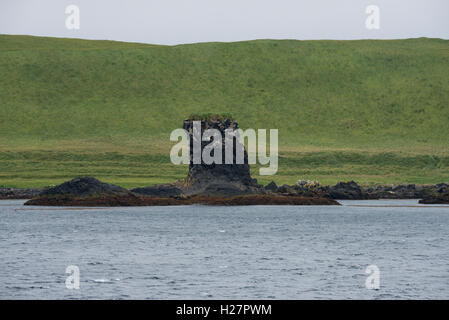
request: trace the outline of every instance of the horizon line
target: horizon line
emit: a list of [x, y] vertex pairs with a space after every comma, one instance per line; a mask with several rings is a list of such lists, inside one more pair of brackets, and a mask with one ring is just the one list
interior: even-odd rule
[[428, 37], [424, 36], [420, 37], [398, 38], [385, 38], [381, 39], [377, 38], [344, 39], [329, 39], [325, 38], [315, 39], [308, 39], [286, 38], [262, 38], [250, 39], [231, 41], [208, 41], [190, 42], [175, 44], [165, 44], [144, 42], [132, 41], [117, 40], [111, 39], [101, 39], [81, 38], [75, 37], [53, 36], [47, 36], [24, 34], [16, 34], [0, 33], [0, 36], [18, 36], [22, 37], [45, 38], [67, 40], [99, 41], [115, 42], [135, 44], [149, 45], [160, 46], [171, 46], [192, 45], [197, 44], [220, 43], [238, 43], [242, 42], [265, 41], [343, 41], [347, 42], [352, 41], [384, 41], [407, 40], [424, 39], [449, 41], [449, 39]]

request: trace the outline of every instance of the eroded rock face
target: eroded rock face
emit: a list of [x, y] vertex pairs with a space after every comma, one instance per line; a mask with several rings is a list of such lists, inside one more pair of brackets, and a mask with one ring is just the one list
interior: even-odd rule
[[[193, 163], [193, 154], [195, 139], [196, 138], [193, 132], [194, 124], [194, 119], [188, 119], [184, 121], [183, 128], [189, 133], [190, 139], [190, 159], [189, 170], [185, 184], [184, 193], [189, 195], [193, 194], [224, 195], [263, 193], [263, 186], [259, 185], [256, 179], [251, 179], [247, 153], [244, 147], [244, 160], [242, 164], [236, 164], [237, 147], [240, 143], [236, 137], [233, 137], [232, 164], [228, 164], [224, 163], [226, 154], [225, 145], [225, 129], [238, 130], [238, 123], [229, 119], [201, 120], [201, 137], [206, 129], [217, 129], [221, 135], [222, 164], [206, 164], [201, 158], [201, 163], [197, 164]], [[201, 153], [205, 147], [212, 141], [201, 141]], [[212, 150], [211, 156], [214, 155]]]
[[127, 195], [131, 192], [121, 187], [115, 185], [104, 183], [92, 177], [79, 177], [66, 182], [65, 182], [57, 186], [44, 190], [38, 197], [59, 196], [88, 197], [98, 196], [115, 195]]

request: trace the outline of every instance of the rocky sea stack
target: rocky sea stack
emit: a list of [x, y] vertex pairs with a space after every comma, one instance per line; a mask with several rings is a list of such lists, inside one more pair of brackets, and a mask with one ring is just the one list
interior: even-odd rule
[[[238, 123], [230, 118], [214, 116], [205, 119], [192, 117], [184, 121], [182, 128], [188, 132], [190, 139], [190, 158], [189, 171], [183, 187], [185, 194], [190, 195], [196, 194], [228, 196], [246, 194], [260, 194], [263, 190], [263, 186], [258, 184], [256, 179], [252, 179], [250, 173], [250, 167], [248, 163], [248, 156], [246, 150], [234, 135], [232, 141], [233, 150], [232, 155], [232, 164], [205, 164], [202, 159], [200, 164], [194, 164], [193, 157], [195, 138], [193, 126], [194, 121], [201, 121], [201, 137], [207, 129], [215, 129], [219, 131], [222, 137], [221, 146], [222, 155], [225, 156], [225, 129], [235, 130], [239, 129]], [[236, 157], [237, 151], [237, 147], [241, 147], [244, 152], [244, 160], [242, 164], [237, 164]], [[209, 141], [200, 141], [202, 151]]]

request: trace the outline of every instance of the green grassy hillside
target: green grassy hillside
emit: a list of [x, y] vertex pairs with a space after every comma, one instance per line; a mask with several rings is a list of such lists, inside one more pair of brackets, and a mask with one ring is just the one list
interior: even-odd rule
[[129, 187], [169, 181], [185, 176], [186, 166], [173, 166], [169, 161], [169, 133], [182, 125], [182, 120], [191, 113], [231, 113], [243, 128], [278, 128], [281, 154], [278, 176], [262, 178], [262, 182], [294, 183], [298, 178], [317, 179], [325, 183], [351, 179], [364, 183], [408, 182], [431, 183], [449, 180], [449, 41], [436, 39], [330, 41], [263, 40], [231, 43], [207, 43], [173, 46], [161, 46], [131, 43], [0, 35], [0, 185], [15, 186], [39, 186], [57, 183], [73, 176], [88, 174]]

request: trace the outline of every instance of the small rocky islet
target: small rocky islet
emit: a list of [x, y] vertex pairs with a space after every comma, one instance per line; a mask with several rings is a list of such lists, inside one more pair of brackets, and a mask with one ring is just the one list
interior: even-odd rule
[[224, 194], [216, 194], [217, 188], [213, 185], [211, 189], [212, 193], [208, 193], [208, 189], [198, 194], [186, 195], [184, 185], [179, 182], [129, 190], [113, 185], [104, 183], [92, 177], [80, 177], [49, 189], [9, 189], [5, 194], [5, 189], [0, 189], [0, 198], [7, 199], [31, 199], [25, 205], [72, 206], [127, 206], [182, 205], [199, 204], [210, 205], [249, 205], [254, 204], [265, 205], [269, 204], [306, 205], [332, 205], [338, 200], [398, 199], [420, 199], [419, 204], [449, 204], [449, 184], [423, 185], [415, 185], [379, 186], [364, 188], [353, 181], [347, 182], [340, 182], [333, 186], [322, 186], [313, 181], [300, 181], [294, 185], [286, 185], [278, 186], [273, 182], [257, 190], [257, 193], [247, 193], [237, 194], [234, 186], [230, 187], [223, 186], [221, 190], [231, 191]]
[[[444, 183], [433, 185], [417, 185], [413, 184], [401, 185], [362, 187], [353, 181], [345, 182], [340, 182], [333, 186], [322, 186], [318, 182], [300, 180], [294, 185], [287, 185], [277, 186], [273, 181], [265, 186], [258, 184], [256, 179], [251, 178], [247, 153], [244, 149], [244, 164], [238, 164], [228, 164], [194, 164], [192, 160], [193, 156], [193, 149], [191, 144], [189, 171], [186, 179], [167, 184], [157, 185], [129, 190], [115, 185], [104, 183], [92, 177], [79, 177], [54, 187], [43, 189], [0, 189], [0, 199], [30, 199], [24, 205], [63, 206], [149, 206], [202, 204], [207, 205], [340, 205], [336, 200], [401, 199], [423, 199], [419, 202], [424, 204], [449, 203], [449, 185]], [[218, 129], [225, 137], [224, 130], [228, 128], [237, 129], [239, 124], [230, 118], [201, 120], [201, 130]], [[192, 136], [194, 118], [184, 120], [183, 128]], [[234, 148], [240, 143], [235, 137]], [[222, 147], [226, 145], [223, 140]]]
[[26, 202], [25, 205], [62, 206], [98, 206], [102, 207], [119, 206], [159, 206], [182, 205], [200, 204], [205, 205], [333, 205], [338, 204], [335, 200], [319, 197], [309, 197], [296, 195], [268, 194], [270, 193], [260, 194], [221, 195], [202, 193], [188, 196], [183, 193], [176, 187], [172, 185], [171, 194], [168, 190], [170, 186], [157, 186], [149, 188], [143, 188], [143, 193], [124, 189], [114, 185], [106, 184], [92, 177], [82, 177], [71, 180], [55, 187], [46, 190], [38, 196]]
[[[104, 183], [92, 177], [80, 177], [46, 190], [24, 204], [28, 205], [63, 206], [141, 206], [201, 204], [206, 205], [340, 205], [336, 200], [315, 194], [306, 195], [285, 193], [271, 190], [258, 183], [256, 179], [251, 178], [247, 152], [244, 148], [244, 160], [242, 164], [237, 164], [235, 158], [238, 139], [233, 137], [234, 159], [233, 164], [206, 164], [202, 161], [198, 164], [193, 164], [193, 146], [190, 146], [190, 158], [189, 171], [186, 179], [172, 183], [128, 190], [118, 186]], [[216, 118], [201, 120], [201, 130], [216, 129], [220, 131], [223, 140], [222, 146], [224, 155], [225, 141], [225, 130], [229, 128], [238, 129], [238, 123], [231, 119]], [[190, 144], [194, 142], [193, 131], [193, 118], [184, 121], [183, 128], [190, 134]], [[209, 143], [201, 141], [201, 150]]]

